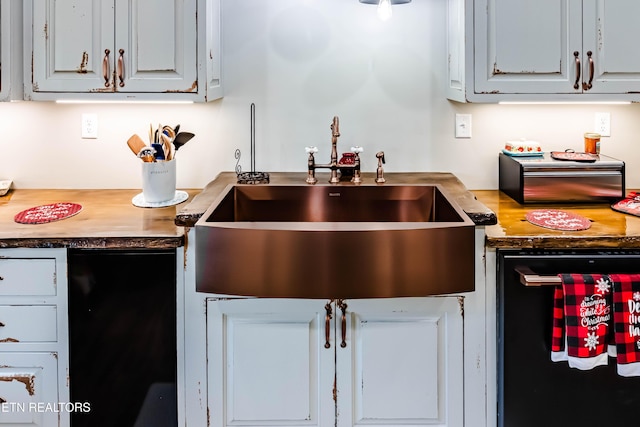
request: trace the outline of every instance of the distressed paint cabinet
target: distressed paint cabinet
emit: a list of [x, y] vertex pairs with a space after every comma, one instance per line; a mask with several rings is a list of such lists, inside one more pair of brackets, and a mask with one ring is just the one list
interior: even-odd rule
[[25, 98], [36, 100], [63, 99], [152, 100], [173, 100], [208, 101], [222, 97], [220, 69], [220, 0], [113, 0], [109, 1], [47, 0], [25, 2]]
[[523, 0], [448, 0], [448, 98], [459, 101], [486, 102], [510, 101], [599, 100], [640, 100], [640, 57], [630, 41], [640, 37], [640, 31], [634, 18], [640, 13], [640, 3], [629, 0], [607, 1], [601, 0], [545, 0], [534, 2]]
[[6, 101], [16, 99], [22, 99], [22, 66], [21, 62], [22, 58], [20, 33], [22, 27], [20, 18], [21, 14], [22, 4], [14, 0], [0, 0], [0, 101]]
[[0, 426], [28, 425], [48, 427], [69, 425], [69, 412], [55, 410], [60, 402], [69, 402], [68, 373], [68, 342], [67, 287], [59, 281], [67, 281], [66, 249], [0, 249], [0, 406]]
[[[487, 388], [486, 339], [495, 333], [486, 327], [485, 308], [487, 295], [484, 258], [484, 228], [476, 227], [476, 291], [462, 295], [414, 298], [345, 300], [344, 315], [339, 301], [292, 299], [248, 299], [195, 292], [195, 229], [189, 229], [183, 255], [177, 260], [184, 270], [178, 281], [178, 341], [186, 344], [178, 348], [178, 406], [179, 424], [184, 426], [277, 425], [298, 425], [351, 427], [356, 425], [478, 427], [495, 426], [495, 404], [487, 401]], [[327, 320], [327, 302], [330, 316]]]
[[463, 426], [463, 343], [462, 296], [400, 299], [331, 301], [250, 299], [220, 300], [210, 299], [207, 303], [208, 402], [211, 426], [219, 427], [250, 423], [255, 426], [284, 425], [340, 426], [347, 427], [371, 424], [386, 426], [416, 425]]

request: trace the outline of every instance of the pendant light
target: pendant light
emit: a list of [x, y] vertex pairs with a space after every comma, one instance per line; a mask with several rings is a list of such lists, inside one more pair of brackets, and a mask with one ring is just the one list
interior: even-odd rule
[[399, 4], [403, 4], [410, 3], [412, 0], [358, 0], [362, 3], [367, 4], [372, 4], [377, 5], [377, 12], [378, 16], [381, 20], [385, 21], [391, 18], [392, 14], [392, 5]]

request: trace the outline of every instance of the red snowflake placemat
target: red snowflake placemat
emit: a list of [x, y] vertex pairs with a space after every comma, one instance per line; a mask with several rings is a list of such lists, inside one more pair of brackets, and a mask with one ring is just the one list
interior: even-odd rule
[[75, 203], [62, 202], [45, 205], [37, 206], [23, 211], [14, 216], [14, 221], [23, 224], [43, 224], [67, 218], [77, 214], [82, 210], [82, 206]]
[[611, 205], [611, 208], [616, 211], [637, 216], [640, 216], [640, 195], [636, 192], [630, 192], [625, 199], [619, 201]]
[[570, 231], [575, 231], [590, 229], [591, 223], [589, 219], [573, 213], [565, 211], [553, 209], [540, 209], [526, 213], [525, 218], [531, 223], [538, 226], [555, 230]]

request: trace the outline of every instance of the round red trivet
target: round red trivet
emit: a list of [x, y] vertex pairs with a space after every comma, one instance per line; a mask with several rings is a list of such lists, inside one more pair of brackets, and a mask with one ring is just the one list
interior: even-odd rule
[[572, 231], [586, 230], [592, 225], [589, 219], [573, 213], [565, 211], [552, 209], [540, 209], [526, 213], [525, 218], [531, 223], [538, 226], [555, 230]]
[[640, 195], [636, 192], [630, 192], [625, 199], [619, 201], [611, 205], [611, 207], [613, 210], [637, 216], [640, 216]]
[[15, 222], [23, 224], [41, 224], [64, 219], [77, 214], [82, 210], [82, 206], [76, 203], [63, 202], [59, 203], [38, 206], [25, 210], [15, 215], [14, 220]]

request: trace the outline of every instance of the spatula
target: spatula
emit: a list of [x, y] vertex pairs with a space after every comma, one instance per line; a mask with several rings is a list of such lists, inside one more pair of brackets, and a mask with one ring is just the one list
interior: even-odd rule
[[136, 156], [137, 156], [140, 151], [144, 148], [146, 147], [146, 145], [142, 139], [136, 134], [134, 134], [128, 139], [127, 143], [129, 147], [133, 152]]
[[179, 148], [185, 144], [195, 136], [193, 133], [187, 132], [179, 132], [176, 136], [173, 142], [173, 143], [175, 147], [175, 151], [178, 151]]

